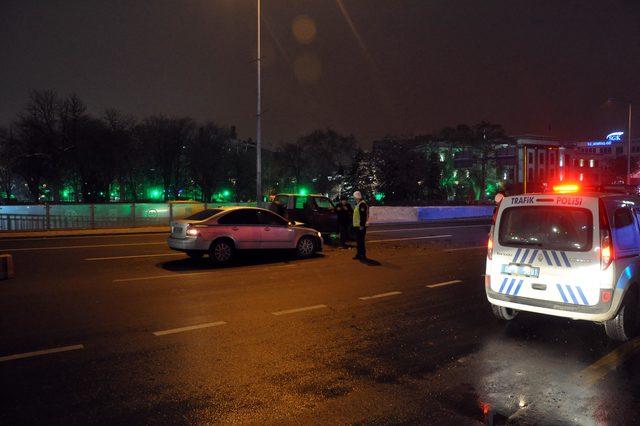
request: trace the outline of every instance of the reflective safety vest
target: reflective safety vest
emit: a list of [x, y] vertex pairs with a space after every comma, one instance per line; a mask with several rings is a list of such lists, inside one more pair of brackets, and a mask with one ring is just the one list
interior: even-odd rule
[[361, 224], [360, 215], [360, 204], [365, 203], [366, 206], [366, 204], [364, 201], [360, 201], [356, 206], [353, 211], [353, 226], [357, 228], [361, 227], [360, 222]]

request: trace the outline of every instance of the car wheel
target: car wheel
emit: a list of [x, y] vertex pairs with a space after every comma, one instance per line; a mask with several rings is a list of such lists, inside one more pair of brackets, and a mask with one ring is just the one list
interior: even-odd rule
[[233, 246], [231, 242], [226, 240], [218, 240], [213, 243], [210, 248], [209, 252], [209, 256], [212, 262], [219, 265], [229, 263], [232, 259], [235, 251]]
[[311, 237], [305, 236], [298, 241], [296, 248], [297, 253], [298, 257], [302, 258], [306, 258], [310, 257], [314, 255], [316, 250], [316, 245], [314, 241]]
[[516, 318], [518, 311], [513, 309], [504, 307], [502, 306], [492, 305], [492, 309], [494, 316], [500, 320], [506, 321], [510, 321]]
[[622, 304], [616, 316], [604, 323], [606, 333], [609, 338], [616, 341], [628, 341], [637, 334], [639, 326], [639, 317], [638, 294], [636, 289], [631, 289], [625, 296]]
[[201, 251], [191, 251], [191, 250], [186, 252], [187, 256], [194, 259], [199, 259], [203, 257], [204, 253]]

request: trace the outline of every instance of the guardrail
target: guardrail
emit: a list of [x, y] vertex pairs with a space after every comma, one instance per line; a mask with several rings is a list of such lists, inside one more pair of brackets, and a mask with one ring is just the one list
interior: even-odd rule
[[114, 228], [129, 227], [168, 226], [171, 220], [184, 218], [207, 208], [213, 208], [228, 205], [251, 205], [251, 203], [140, 203], [138, 204], [95, 204], [49, 205], [0, 206], [0, 231], [34, 231], [76, 229]]

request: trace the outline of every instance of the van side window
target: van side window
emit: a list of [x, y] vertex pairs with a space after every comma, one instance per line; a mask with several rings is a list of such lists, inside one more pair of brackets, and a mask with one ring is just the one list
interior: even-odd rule
[[634, 222], [633, 216], [631, 210], [625, 206], [617, 209], [614, 213], [614, 218], [613, 223], [614, 227], [613, 231], [614, 237], [613, 241], [615, 249], [620, 256], [629, 256], [638, 254], [638, 243], [640, 239], [638, 233], [638, 229]]

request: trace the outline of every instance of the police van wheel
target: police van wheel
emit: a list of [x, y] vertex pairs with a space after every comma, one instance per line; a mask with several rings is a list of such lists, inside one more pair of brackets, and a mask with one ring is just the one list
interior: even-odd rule
[[638, 291], [634, 289], [628, 291], [616, 316], [604, 323], [607, 336], [612, 340], [621, 341], [628, 341], [637, 334], [639, 328], [640, 318], [638, 299]]
[[513, 309], [495, 305], [492, 305], [492, 310], [495, 317], [501, 320], [508, 321], [512, 320], [517, 317], [518, 311]]

